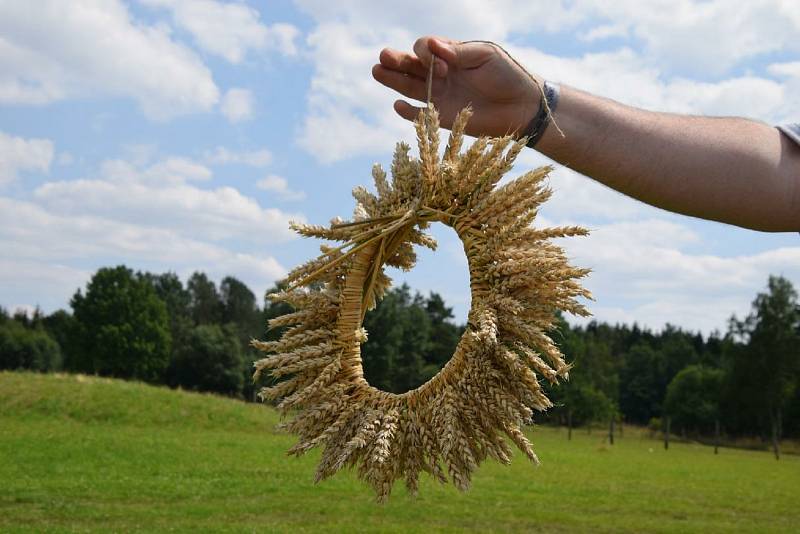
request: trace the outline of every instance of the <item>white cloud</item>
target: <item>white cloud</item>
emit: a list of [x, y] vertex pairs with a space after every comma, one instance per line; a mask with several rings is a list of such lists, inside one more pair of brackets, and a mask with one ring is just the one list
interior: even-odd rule
[[784, 97], [781, 108], [778, 114], [781, 118], [781, 122], [795, 122], [800, 121], [800, 61], [792, 61], [794, 62], [778, 63], [769, 65], [767, 69], [770, 73], [782, 80], [785, 86]]
[[236, 164], [246, 165], [256, 167], [265, 167], [271, 163], [272, 159], [272, 153], [267, 149], [262, 149], [251, 151], [236, 152], [222, 146], [218, 146], [212, 151], [206, 153], [204, 158], [207, 163], [213, 165]]
[[[792, 0], [757, 0], [737, 3], [733, 9], [729, 0], [652, 0], [644, 3], [639, 0], [580, 0], [549, 2], [544, 10], [541, 3], [516, 0], [480, 1], [444, 0], [435, 3], [413, 0], [399, 4], [389, 4], [364, 0], [350, 0], [333, 3], [322, 0], [299, 0], [300, 7], [323, 26], [329, 23], [344, 24], [361, 33], [377, 35], [392, 29], [406, 28], [414, 37], [433, 33], [463, 40], [473, 39], [506, 40], [543, 32], [558, 33], [580, 32], [580, 37], [599, 38], [628, 35], [636, 38], [644, 53], [656, 63], [664, 64], [681, 72], [706, 75], [712, 72], [718, 75], [747, 59], [783, 49], [800, 51], [796, 36], [800, 26], [800, 6]], [[410, 48], [413, 39], [403, 46]]]
[[[633, 105], [665, 111], [719, 115], [743, 115], [779, 123], [796, 116], [800, 101], [800, 77], [789, 66], [773, 68], [771, 77], [734, 73], [731, 69], [756, 56], [781, 51], [800, 51], [800, 3], [772, 0], [744, 3], [731, 10], [729, 1], [701, 2], [662, 0], [655, 2], [582, 0], [548, 3], [547, 16], [541, 17], [541, 7], [535, 3], [506, 0], [491, 3], [444, 1], [433, 4], [419, 0], [398, 4], [351, 0], [333, 4], [319, 0], [300, 0], [299, 5], [318, 23], [306, 39], [315, 69], [304, 123], [297, 142], [321, 162], [331, 162], [363, 154], [387, 153], [398, 139], [407, 138], [408, 126], [392, 112], [392, 101], [400, 96], [374, 82], [367, 73], [384, 46], [409, 50], [417, 36], [434, 33], [458, 39], [490, 39], [501, 43], [534, 72]], [[522, 37], [538, 31], [552, 32], [569, 39], [574, 31], [591, 40], [613, 36], [623, 39], [621, 47], [609, 51], [589, 52], [570, 57], [551, 55], [530, 46], [521, 46]], [[670, 14], [668, 25], [663, 17], [666, 12]], [[749, 102], [745, 111], [741, 102]]]
[[[660, 68], [651, 64], [630, 48], [622, 48], [611, 52], [587, 53], [579, 57], [562, 57], [548, 54], [532, 48], [510, 46], [509, 50], [523, 65], [536, 65], [538, 72], [546, 77], [587, 91], [632, 105], [654, 110], [681, 113], [746, 116], [760, 119], [778, 121], [784, 119], [782, 110], [787, 87], [778, 81], [754, 76], [738, 76], [712, 83], [680, 77], [667, 78]], [[746, 110], [741, 109], [743, 100], [749, 103]]]
[[234, 274], [261, 294], [277, 279], [285, 274], [285, 269], [274, 257], [243, 253], [206, 241], [200, 230], [193, 237], [165, 226], [155, 227], [151, 224], [140, 224], [115, 219], [109, 214], [97, 216], [72, 213], [57, 213], [36, 204], [0, 197], [0, 249], [12, 252], [9, 257], [0, 259], [0, 290], [6, 299], [19, 303], [38, 304], [47, 310], [63, 306], [78, 287], [88, 280], [88, 273], [102, 266], [124, 263], [131, 267], [159, 272], [172, 270], [186, 276], [195, 270], [203, 270], [215, 279]]
[[173, 40], [168, 29], [163, 24], [149, 25], [133, 20], [126, 6], [117, 0], [98, 2], [87, 0], [64, 1], [45, 0], [38, 2], [0, 1], [0, 104], [44, 104], [71, 97], [104, 96], [133, 98], [149, 118], [164, 119], [186, 113], [210, 110], [219, 100], [219, 92], [209, 70], [191, 50]]
[[[331, 163], [359, 155], [384, 153], [399, 140], [412, 138], [407, 124], [399, 119], [368, 122], [357, 115], [356, 111], [332, 108], [324, 109], [316, 108], [306, 117], [298, 143], [316, 159], [324, 163]], [[391, 102], [384, 104], [391, 109]], [[407, 131], [402, 131], [404, 126]]]
[[[661, 0], [654, 2], [639, 2], [632, 0], [611, 3], [596, 0], [593, 7], [595, 14], [610, 20], [623, 21], [631, 27], [634, 35], [645, 43], [647, 54], [655, 60], [679, 72], [696, 74], [702, 76], [721, 75], [741, 62], [753, 57], [782, 50], [800, 50], [796, 37], [800, 24], [800, 9], [796, 2], [780, 0], [763, 0], [737, 3], [735, 10], [727, 0], [713, 0], [708, 2]], [[669, 23], [664, 23], [667, 12]]]
[[563, 244], [577, 266], [593, 268], [586, 285], [594, 294], [598, 304], [589, 306], [598, 320], [619, 321], [620, 309], [625, 310], [628, 321], [657, 327], [667, 322], [694, 330], [709, 332], [716, 328], [723, 328], [731, 314], [744, 315], [757, 292], [762, 291], [770, 274], [782, 274], [793, 280], [800, 280], [800, 246], [779, 248], [751, 254], [714, 254], [690, 251], [704, 249], [709, 245], [701, 235], [682, 224], [655, 219], [610, 223], [593, 228], [589, 237], [565, 240]]
[[48, 172], [54, 155], [54, 149], [52, 141], [48, 139], [28, 139], [12, 136], [0, 131], [0, 187], [17, 179], [19, 171], [33, 171]]
[[257, 187], [266, 191], [270, 191], [276, 193], [278, 197], [284, 200], [296, 201], [305, 199], [306, 195], [304, 191], [297, 191], [290, 189], [286, 178], [276, 175], [269, 175], [257, 182]]
[[297, 4], [310, 16], [322, 23], [345, 24], [365, 35], [371, 31], [376, 35], [387, 29], [405, 28], [415, 36], [430, 34], [443, 35], [457, 39], [501, 39], [514, 31], [530, 32], [560, 28], [580, 22], [588, 11], [582, 2], [569, 2], [573, 8], [565, 7], [564, 2], [548, 2], [546, 9], [541, 3], [516, 0], [500, 0], [489, 2], [478, 0], [442, 0], [433, 3], [420, 0], [411, 0], [401, 3], [376, 2], [367, 0], [346, 0], [335, 2], [320, 0], [298, 0]]
[[549, 176], [548, 185], [553, 191], [553, 196], [542, 208], [542, 212], [547, 219], [568, 220], [628, 220], [646, 216], [656, 216], [661, 212], [657, 209], [619, 193], [564, 166], [553, 162], [537, 152], [527, 150], [522, 152], [515, 163], [515, 168], [503, 178], [503, 182], [516, 178], [519, 174], [516, 169], [532, 169], [548, 164], [554, 165], [554, 169]]
[[26, 259], [15, 257], [0, 257], [0, 292], [3, 296], [4, 306], [11, 310], [18, 308], [33, 310], [38, 306], [47, 311], [65, 307], [77, 288], [83, 285], [89, 278], [91, 273], [85, 269], [69, 266], [57, 261], [49, 262]]
[[[119, 262], [156, 263], [171, 265], [192, 265], [196, 263], [220, 262], [229, 265], [245, 259], [252, 270], [253, 256], [237, 253], [218, 244], [209, 243], [201, 231], [187, 236], [184, 229], [152, 224], [144, 225], [113, 218], [106, 215], [62, 213], [34, 203], [0, 197], [0, 219], [3, 223], [3, 228], [0, 232], [0, 242], [4, 250], [14, 250], [13, 258], [48, 262], [86, 260], [101, 258]], [[274, 259], [263, 258], [263, 272], [279, 273]]]
[[228, 120], [233, 123], [242, 122], [253, 118], [254, 110], [253, 111], [254, 103], [253, 95], [250, 90], [239, 88], [232, 88], [227, 91], [224, 96], [221, 103], [221, 111]]
[[387, 44], [381, 39], [389, 34], [398, 43], [410, 42], [413, 35], [402, 30], [387, 32], [374, 31], [370, 28], [355, 27], [334, 23], [326, 23], [320, 25], [307, 39], [315, 64], [315, 70], [308, 99], [308, 112], [300, 133], [299, 144], [321, 162], [329, 163], [365, 153], [374, 154], [388, 151], [399, 139], [413, 140], [413, 129], [393, 112], [392, 106], [395, 96], [371, 79], [370, 70], [381, 47]]
[[[556, 23], [549, 26], [550, 31], [571, 31], [583, 26], [590, 27], [582, 36], [599, 38], [630, 36], [651, 64], [657, 64], [675, 73], [705, 77], [721, 77], [741, 63], [755, 57], [783, 50], [800, 51], [796, 36], [800, 26], [800, 6], [791, 0], [756, 0], [737, 3], [734, 9], [728, 0], [713, 0], [700, 2], [695, 0], [653, 0], [646, 2], [635, 0], [623, 0], [612, 2], [601, 0], [579, 0], [574, 2], [561, 2], [553, 6]], [[526, 31], [524, 25], [535, 22], [528, 17], [535, 16], [535, 12], [527, 10], [511, 18], [506, 26], [507, 34]], [[517, 2], [507, 2], [507, 9]]]
[[[181, 184], [186, 181], [207, 181], [211, 179], [212, 173], [210, 169], [189, 159], [178, 157], [170, 157], [151, 166], [142, 173], [124, 164], [115, 168], [122, 172], [131, 171], [133, 179], [148, 183], [158, 185], [167, 183], [172, 184]], [[113, 163], [109, 163], [104, 168], [113, 176], [115, 169]]]
[[274, 49], [285, 55], [291, 56], [297, 53], [295, 42], [300, 30], [290, 24], [282, 23], [267, 26], [261, 22], [259, 12], [255, 9], [239, 2], [221, 2], [213, 0], [141, 0], [145, 5], [169, 9], [176, 25], [188, 31], [200, 47], [209, 52], [220, 56], [232, 63], [240, 63], [250, 50], [262, 51]]
[[628, 37], [628, 29], [625, 25], [619, 24], [608, 24], [606, 25], [596, 26], [580, 35], [580, 39], [587, 42], [592, 42], [605, 39], [617, 37]]
[[300, 35], [299, 29], [292, 25], [287, 23], [277, 23], [270, 26], [270, 31], [268, 41], [280, 50], [284, 55], [293, 56], [297, 54], [298, 50], [295, 41]]
[[793, 61], [791, 62], [770, 64], [767, 69], [769, 72], [777, 76], [786, 77], [800, 77], [800, 61]]
[[225, 240], [240, 239], [258, 243], [279, 242], [294, 238], [288, 227], [289, 219], [302, 220], [300, 213], [290, 215], [274, 208], [264, 208], [255, 200], [230, 187], [202, 189], [190, 184], [191, 180], [208, 180], [211, 172], [204, 167], [181, 158], [169, 158], [145, 168], [139, 168], [122, 160], [110, 160], [103, 164], [99, 178], [48, 182], [34, 190], [33, 197], [50, 212], [66, 216], [90, 215], [134, 225], [165, 229], [189, 237], [218, 242]]
[[131, 143], [123, 145], [124, 159], [136, 166], [144, 166], [152, 162], [158, 151], [158, 146], [154, 143]]
[[8, 252], [0, 260], [0, 291], [6, 304], [39, 305], [48, 310], [63, 306], [78, 287], [86, 282], [90, 273], [99, 267], [123, 263], [133, 268], [159, 272], [171, 270], [185, 276], [200, 269], [216, 279], [233, 274], [261, 294], [287, 271], [273, 255], [251, 252], [252, 248], [278, 244], [296, 238], [288, 227], [289, 219], [304, 221], [303, 214], [289, 214], [274, 208], [264, 207], [256, 200], [231, 187], [201, 188], [196, 184], [212, 179], [212, 172], [203, 165], [186, 158], [173, 156], [139, 165], [123, 160], [109, 160], [102, 165], [96, 178], [47, 182], [35, 189], [27, 199], [0, 197], [0, 250]]

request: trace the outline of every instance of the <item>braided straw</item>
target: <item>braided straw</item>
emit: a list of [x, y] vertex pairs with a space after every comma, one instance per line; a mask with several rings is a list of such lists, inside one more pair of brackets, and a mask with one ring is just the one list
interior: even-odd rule
[[[393, 157], [391, 184], [379, 164], [373, 168], [377, 196], [362, 188], [355, 188], [356, 209], [352, 221], [334, 220], [328, 227], [292, 224], [298, 234], [341, 242], [339, 247], [322, 246], [322, 255], [293, 270], [287, 277], [287, 289], [270, 297], [294, 305], [295, 311], [270, 321], [270, 327], [289, 327], [278, 341], [252, 343], [267, 355], [255, 363], [255, 377], [266, 371], [281, 381], [260, 391], [262, 399], [279, 399], [278, 409], [296, 416], [281, 426], [300, 437], [289, 453], [298, 455], [320, 445], [323, 449], [315, 480], [320, 481], [346, 466], [358, 468], [358, 476], [373, 486], [380, 502], [387, 499], [396, 480], [403, 477], [410, 492], [416, 493], [421, 470], [444, 482], [449, 478], [459, 490], [467, 489], [476, 466], [489, 457], [508, 464], [511, 457], [510, 440], [534, 462], [538, 461], [521, 427], [532, 422], [533, 411], [543, 411], [552, 405], [542, 390], [540, 376], [552, 383], [567, 377], [569, 368], [550, 336], [558, 309], [585, 317], [589, 313], [577, 299], [591, 295], [576, 282], [589, 270], [570, 267], [562, 249], [549, 239], [588, 233], [580, 227], [531, 228], [538, 208], [552, 194], [543, 182], [552, 168], [537, 168], [502, 186], [497, 185], [527, 141], [509, 138], [479, 139], [463, 153], [464, 129], [472, 112], [467, 107], [457, 115], [443, 158], [439, 158], [439, 117], [430, 101], [415, 121], [420, 159], [409, 158], [409, 146], [399, 142]], [[368, 335], [361, 325], [366, 311], [374, 307], [390, 285], [384, 265], [410, 270], [416, 261], [413, 244], [434, 248], [437, 242], [424, 231], [434, 220], [453, 227], [462, 241], [469, 265], [472, 302], [467, 327], [451, 359], [435, 377], [416, 389], [400, 394], [381, 391], [368, 384], [363, 375], [360, 347]]]

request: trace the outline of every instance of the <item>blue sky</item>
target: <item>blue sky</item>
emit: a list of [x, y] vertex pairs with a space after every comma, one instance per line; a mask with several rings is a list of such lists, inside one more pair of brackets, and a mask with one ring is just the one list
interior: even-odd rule
[[[0, 1], [0, 305], [9, 308], [41, 306], [47, 312], [64, 306], [98, 267], [118, 264], [158, 272], [172, 270], [184, 277], [199, 269], [218, 279], [235, 274], [260, 294], [289, 268], [315, 254], [319, 243], [293, 237], [286, 228], [290, 219], [320, 223], [352, 213], [351, 188], [369, 182], [372, 162], [388, 164], [396, 141], [413, 139], [413, 128], [392, 112], [395, 95], [372, 80], [369, 72], [382, 46], [409, 49], [416, 37], [431, 33], [462, 39], [491, 39], [503, 44], [532, 72], [634, 105], [671, 112], [745, 116], [774, 124], [800, 120], [800, 4], [793, 1], [724, 2], [716, 1], [536, 1], [383, 3], [358, 1], [234, 2], [211, 0]], [[723, 327], [731, 313], [743, 314], [770, 274], [783, 274], [800, 286], [800, 240], [796, 234], [765, 234], [670, 214], [626, 198], [562, 167], [550, 178], [555, 197], [544, 207], [539, 224], [581, 223], [594, 231], [589, 237], [563, 243], [576, 264], [595, 269], [587, 283], [597, 299], [590, 306], [599, 320], [634, 322], [657, 328], [668, 322], [704, 332]], [[439, 291], [462, 319], [468, 308], [468, 281], [463, 253], [453, 232], [436, 227], [440, 250], [421, 254], [417, 269], [394, 276], [421, 291]], [[519, 159], [512, 176], [548, 161], [530, 150]]]

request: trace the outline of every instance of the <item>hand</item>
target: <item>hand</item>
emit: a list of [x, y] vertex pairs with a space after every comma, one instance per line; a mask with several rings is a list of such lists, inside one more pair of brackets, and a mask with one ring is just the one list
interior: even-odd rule
[[[441, 126], [450, 129], [458, 111], [468, 105], [472, 107], [473, 115], [466, 129], [469, 135], [477, 136], [481, 135], [498, 136], [515, 133], [520, 136], [538, 111], [541, 94], [537, 85], [525, 71], [497, 46], [481, 42], [461, 42], [439, 37], [427, 36], [416, 40], [413, 54], [387, 49], [380, 51], [380, 63], [373, 66], [372, 73], [376, 80], [410, 98], [424, 102], [427, 96], [426, 81], [432, 56], [436, 55], [431, 99], [440, 113]], [[397, 100], [394, 105], [395, 111], [405, 119], [414, 120], [420, 109], [403, 100]]]

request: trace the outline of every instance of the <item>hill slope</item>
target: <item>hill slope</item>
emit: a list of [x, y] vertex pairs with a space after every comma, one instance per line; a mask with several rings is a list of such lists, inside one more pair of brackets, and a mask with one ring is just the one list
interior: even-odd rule
[[0, 372], [0, 417], [20, 417], [92, 424], [109, 424], [126, 426], [240, 430], [271, 429], [278, 420], [275, 412], [261, 405], [249, 404], [218, 396], [152, 386], [142, 383], [82, 375], [13, 373]]
[[272, 429], [279, 418], [271, 409], [222, 398], [112, 380], [77, 376], [0, 373], [0, 530], [176, 530], [353, 531], [431, 532], [466, 529], [505, 531], [674, 531], [729, 530], [788, 531], [800, 520], [795, 498], [800, 476], [800, 458], [788, 457], [776, 463], [767, 453], [723, 449], [719, 457], [703, 446], [675, 444], [667, 453], [654, 442], [626, 436], [611, 448], [602, 442], [602, 436], [576, 432], [572, 442], [555, 429], [538, 429], [531, 434], [544, 465], [536, 469], [519, 456], [510, 468], [489, 463], [480, 469], [469, 494], [424, 481], [419, 499], [410, 499], [399, 485], [388, 505], [376, 506], [370, 492], [346, 473], [315, 487], [312, 482], [316, 454], [297, 460], [284, 456], [293, 439]]

